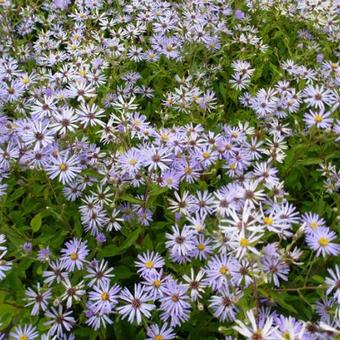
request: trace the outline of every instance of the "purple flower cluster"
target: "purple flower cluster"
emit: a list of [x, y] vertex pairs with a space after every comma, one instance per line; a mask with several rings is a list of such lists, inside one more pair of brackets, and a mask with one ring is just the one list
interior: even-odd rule
[[[292, 59], [280, 60], [273, 81], [263, 82], [268, 87], [259, 87], [256, 83], [266, 65], [256, 65], [250, 55], [269, 56], [274, 53], [262, 39], [259, 28], [255, 26], [258, 11], [272, 11], [290, 19], [305, 21], [323, 32], [331, 43], [337, 40], [340, 30], [334, 19], [340, 8], [331, 1], [246, 1], [241, 10], [222, 0], [175, 2], [146, 0], [118, 1], [115, 8], [111, 0], [53, 0], [40, 6], [26, 6], [21, 9], [10, 0], [0, 1], [1, 32], [6, 32], [6, 39], [0, 42], [0, 198], [5, 200], [14, 171], [24, 176], [29, 170], [44, 179], [50, 187], [78, 209], [82, 228], [77, 233], [65, 231], [66, 240], [59, 254], [52, 240], [39, 239], [39, 245], [33, 242], [33, 233], [20, 239], [19, 247], [8, 253], [5, 235], [0, 234], [0, 281], [14, 266], [16, 253], [34, 263], [34, 270], [40, 275], [38, 282], [26, 282], [24, 304], [32, 322], [13, 327], [9, 335], [12, 339], [74, 339], [73, 330], [82, 322], [97, 332], [119, 319], [144, 327], [147, 339], [164, 340], [177, 338], [174, 330], [190, 320], [191, 314], [205, 310], [220, 323], [248, 339], [328, 339], [340, 329], [340, 271], [338, 265], [327, 269], [328, 275], [315, 289], [325, 292], [313, 307], [319, 319], [309, 322], [278, 314], [271, 298], [287, 287], [300, 293], [300, 288], [289, 287], [291, 273], [309, 266], [306, 256], [333, 259], [340, 254], [338, 236], [332, 225], [312, 210], [300, 214], [298, 202], [293, 204], [279, 169], [286, 159], [291, 136], [324, 136], [335, 143], [340, 141], [339, 99], [340, 65], [318, 54], [314, 68]], [[105, 258], [104, 245], [116, 247], [117, 253], [128, 248], [129, 233], [141, 230], [153, 232], [154, 228], [163, 236], [157, 247], [153, 244], [136, 245], [135, 250], [143, 248], [134, 260], [135, 269], [133, 282], [126, 284], [115, 276], [115, 260]], [[340, 190], [340, 171], [326, 159], [320, 170], [326, 192], [331, 195]], [[319, 51], [316, 36], [307, 30], [299, 30], [297, 50]], [[234, 124], [228, 123], [225, 103], [232, 100], [251, 118]], [[229, 63], [228, 50], [234, 48], [238, 51]], [[219, 121], [209, 129], [203, 124], [208, 120]], [[128, 241], [119, 247], [116, 241], [124, 236]], [[203, 60], [198, 64], [196, 54]]]

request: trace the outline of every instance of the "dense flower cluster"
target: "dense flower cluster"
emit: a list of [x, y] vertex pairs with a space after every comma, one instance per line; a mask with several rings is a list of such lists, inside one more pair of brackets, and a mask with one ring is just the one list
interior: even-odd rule
[[[289, 155], [289, 139], [300, 137], [316, 143], [339, 143], [340, 137], [339, 104], [340, 65], [333, 61], [340, 51], [326, 58], [317, 38], [307, 29], [299, 30], [294, 48], [316, 54], [315, 63], [309, 64], [278, 54], [276, 78], [259, 82], [265, 65], [258, 65], [250, 56], [275, 55], [260, 28], [252, 24], [253, 18], [267, 12], [317, 28], [331, 44], [340, 36], [335, 17], [340, 8], [334, 1], [244, 1], [243, 11], [222, 0], [154, 1], [57, 0], [24, 7], [14, 1], [0, 1], [1, 33], [7, 37], [0, 44], [0, 196], [5, 203], [12, 177], [32, 172], [41, 175], [59, 210], [56, 214], [61, 220], [64, 239], [61, 249], [50, 238], [37, 241], [27, 230], [18, 231], [21, 244], [9, 253], [4, 242], [16, 239], [11, 232], [0, 234], [0, 280], [4, 280], [17, 259], [32, 259], [29, 265], [37, 275], [26, 281], [24, 296], [17, 296], [27, 313], [19, 325], [5, 323], [3, 338], [18, 339], [74, 339], [80, 326], [98, 332], [123, 320], [143, 328], [146, 339], [160, 340], [173, 339], [194, 314], [205, 312], [219, 321], [215, 329], [228, 339], [241, 335], [249, 339], [330, 339], [340, 332], [340, 268], [332, 262], [340, 253], [340, 245], [335, 224], [313, 211], [299, 208], [285, 188], [285, 177], [278, 171]], [[134, 269], [128, 282], [117, 278], [114, 258], [135, 243], [147, 243], [147, 232], [154, 229], [161, 235], [158, 244], [146, 245], [128, 265]], [[340, 172], [326, 156], [319, 161], [312, 160], [311, 164], [319, 164], [318, 172], [324, 179], [324, 192], [334, 196], [340, 190]], [[304, 304], [303, 292], [311, 288], [319, 294], [308, 307], [308, 315], [300, 316], [279, 294], [292, 290]], [[313, 287], [306, 285], [314, 262], [329, 259], [326, 276]], [[81, 224], [78, 229], [65, 220], [59, 199], [76, 206]], [[232, 124], [224, 114], [228, 101], [247, 114]], [[227, 58], [228, 49], [241, 51], [226, 61], [229, 75], [220, 59]], [[42, 214], [31, 221], [33, 232], [40, 230]], [[289, 286], [291, 272], [296, 278], [300, 270], [305, 272]]]

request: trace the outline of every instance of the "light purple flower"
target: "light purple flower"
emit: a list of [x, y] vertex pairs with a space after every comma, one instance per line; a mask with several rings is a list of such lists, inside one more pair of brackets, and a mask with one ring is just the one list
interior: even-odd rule
[[317, 256], [322, 255], [324, 258], [326, 255], [330, 255], [337, 256], [340, 252], [340, 244], [335, 243], [331, 242], [333, 240], [337, 238], [337, 236], [335, 232], [326, 227], [320, 227], [314, 231], [314, 233], [306, 235], [306, 241], [309, 247], [315, 251]]
[[129, 323], [133, 323], [135, 320], [139, 325], [142, 321], [142, 316], [148, 318], [152, 317], [150, 312], [156, 307], [153, 303], [150, 303], [151, 297], [147, 294], [145, 294], [145, 290], [143, 286], [139, 284], [135, 284], [134, 289], [134, 295], [126, 288], [124, 288], [119, 296], [126, 304], [117, 308], [118, 313], [122, 316], [123, 319], [128, 318]]
[[72, 240], [65, 243], [66, 248], [61, 249], [62, 256], [61, 257], [61, 261], [63, 261], [65, 269], [69, 271], [74, 271], [76, 267], [79, 271], [83, 267], [86, 257], [87, 256], [89, 252], [87, 247], [87, 243], [86, 241], [82, 242], [81, 240], [75, 238]]

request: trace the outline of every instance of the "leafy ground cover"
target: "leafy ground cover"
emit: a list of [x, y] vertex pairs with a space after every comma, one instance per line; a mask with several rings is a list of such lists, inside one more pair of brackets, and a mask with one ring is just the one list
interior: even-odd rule
[[210, 0], [161, 1], [147, 0], [86, 0], [20, 1], [0, 0], [0, 339], [159, 339], [337, 339], [340, 333], [339, 198], [340, 177], [339, 62], [339, 3], [335, 1], [252, 0], [244, 1]]

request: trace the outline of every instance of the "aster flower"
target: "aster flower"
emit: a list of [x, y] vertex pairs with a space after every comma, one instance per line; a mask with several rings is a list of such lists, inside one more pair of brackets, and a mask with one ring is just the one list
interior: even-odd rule
[[165, 275], [164, 276], [163, 269], [160, 269], [158, 273], [157, 271], [151, 273], [143, 278], [144, 280], [142, 283], [144, 287], [145, 292], [155, 301], [157, 299], [162, 297], [163, 296], [166, 289], [166, 285], [170, 277], [171, 276]]
[[55, 99], [53, 97], [49, 97], [45, 95], [42, 101], [36, 99], [31, 107], [31, 115], [35, 117], [34, 118], [38, 120], [42, 120], [44, 118], [49, 117], [55, 114], [57, 110]]
[[232, 250], [231, 253], [234, 253], [236, 258], [241, 258], [245, 256], [247, 252], [250, 252], [256, 255], [260, 255], [259, 251], [256, 249], [255, 244], [261, 239], [263, 235], [262, 233], [248, 232], [246, 233], [244, 228], [242, 228], [240, 232], [237, 232], [233, 233], [232, 238], [231, 236], [230, 246]]
[[46, 285], [51, 286], [54, 282], [55, 281], [58, 283], [60, 283], [68, 278], [68, 272], [64, 271], [64, 262], [59, 260], [55, 261], [51, 261], [49, 262], [49, 266], [51, 270], [47, 270], [43, 272], [44, 282]]
[[19, 154], [19, 150], [15, 144], [9, 143], [6, 148], [2, 149], [0, 146], [0, 168], [7, 169], [10, 167], [10, 161], [14, 160], [14, 159], [18, 158]]
[[261, 262], [265, 273], [268, 273], [268, 278], [269, 282], [273, 281], [274, 285], [278, 287], [280, 284], [279, 279], [286, 281], [288, 280], [289, 267], [287, 263], [283, 260], [276, 254], [268, 253], [261, 257]]
[[123, 154], [119, 157], [118, 161], [122, 168], [122, 170], [127, 172], [132, 175], [139, 171], [139, 170], [143, 164], [143, 159], [141, 153], [138, 149], [134, 148], [128, 150]]
[[138, 254], [137, 261], [135, 261], [135, 265], [138, 269], [137, 272], [143, 277], [147, 276], [162, 268], [163, 267], [165, 263], [162, 257], [157, 253], [156, 253], [148, 251], [147, 252], [139, 255]]
[[62, 249], [61, 251], [62, 255], [61, 257], [61, 261], [63, 261], [64, 267], [66, 270], [70, 271], [74, 271], [75, 267], [79, 270], [83, 267], [85, 260], [85, 259], [89, 252], [87, 247], [87, 243], [86, 241], [82, 242], [81, 240], [75, 238], [72, 240], [65, 243], [66, 248]]
[[30, 125], [30, 129], [25, 131], [25, 132], [22, 136], [22, 138], [24, 142], [27, 146], [33, 146], [34, 150], [38, 150], [47, 146], [53, 143], [54, 138], [54, 134], [49, 125], [38, 120], [38, 121], [33, 122], [33, 120]]
[[75, 302], [79, 301], [81, 297], [82, 296], [86, 294], [86, 291], [82, 288], [84, 288], [84, 284], [83, 281], [75, 285], [71, 285], [73, 284], [68, 280], [70, 279], [65, 279], [67, 280], [61, 281], [65, 288], [65, 291], [61, 298], [62, 301], [66, 300], [66, 305], [67, 309], [72, 307], [72, 303]]
[[195, 248], [191, 251], [190, 256], [191, 256], [200, 260], [207, 259], [208, 257], [213, 251], [211, 244], [211, 239], [209, 238], [205, 238], [204, 235], [197, 235], [195, 239], [194, 240], [194, 244]]
[[259, 202], [263, 200], [265, 195], [262, 189], [258, 190], [257, 189], [259, 185], [259, 181], [252, 180], [250, 180], [243, 183], [243, 199], [244, 197], [246, 204], [247, 202], [251, 208], [255, 207]]
[[247, 259], [243, 259], [239, 261], [241, 262], [235, 262], [231, 264], [230, 269], [232, 277], [231, 280], [232, 283], [237, 286], [244, 285], [244, 287], [248, 287], [254, 280], [254, 276], [255, 277], [258, 275], [259, 271], [258, 265], [255, 263], [250, 263]]
[[31, 340], [38, 339], [39, 334], [35, 326], [28, 324], [27, 323], [24, 327], [20, 326], [15, 327], [15, 328], [10, 334], [11, 339], [20, 340]]
[[147, 329], [147, 336], [146, 340], [166, 340], [175, 339], [176, 337], [172, 328], [168, 327], [167, 323], [164, 323], [162, 327], [160, 327], [156, 324], [154, 324], [150, 325]]
[[327, 255], [331, 255], [335, 256], [340, 254], [340, 245], [335, 243], [331, 242], [333, 240], [337, 237], [335, 232], [326, 227], [320, 227], [311, 234], [306, 234], [306, 241], [308, 245], [312, 250], [316, 251], [316, 255], [318, 256], [322, 255], [324, 257]]
[[211, 146], [208, 145], [203, 147], [202, 146], [201, 150], [197, 151], [194, 155], [198, 161], [202, 164], [204, 168], [206, 168], [213, 164], [218, 158], [218, 152], [214, 150], [213, 149]]
[[319, 228], [320, 227], [326, 227], [326, 223], [324, 219], [322, 218], [317, 214], [310, 212], [308, 212], [303, 215], [302, 215], [301, 219], [303, 223], [303, 227], [304, 227], [306, 232], [310, 232], [313, 233], [315, 229]]
[[305, 334], [305, 330], [306, 324], [302, 322], [297, 321], [294, 317], [289, 317], [287, 318], [281, 315], [279, 317], [275, 319], [275, 324], [279, 327], [276, 331], [276, 333], [277, 339], [284, 340], [288, 339], [286, 338], [293, 339], [303, 339]]
[[254, 311], [252, 310], [246, 312], [247, 319], [251, 322], [249, 326], [243, 322], [239, 320], [235, 320], [236, 325], [232, 327], [235, 330], [246, 338], [253, 339], [253, 338], [271, 340], [278, 340], [275, 333], [277, 328], [273, 326], [273, 319], [269, 316], [266, 321], [262, 322], [264, 326], [260, 326], [256, 319], [254, 315]]
[[250, 79], [249, 76], [247, 76], [238, 72], [237, 72], [232, 75], [232, 79], [228, 80], [231, 85], [231, 87], [239, 91], [248, 88], [250, 83]]
[[258, 180], [262, 183], [264, 183], [265, 186], [270, 189], [279, 184], [279, 180], [277, 176], [278, 170], [272, 167], [266, 162], [261, 162], [263, 163], [256, 163], [254, 167], [253, 172], [254, 178]]
[[69, 132], [73, 133], [78, 127], [77, 123], [78, 121], [78, 116], [71, 107], [65, 107], [61, 109], [61, 112], [58, 112], [53, 115], [53, 119], [56, 121], [50, 125], [52, 131], [61, 135], [65, 135], [68, 131]]
[[47, 248], [43, 248], [38, 251], [38, 255], [37, 257], [39, 261], [44, 262], [48, 262], [50, 260], [51, 252], [49, 248], [49, 246], [45, 247]]
[[221, 231], [228, 233], [243, 229], [248, 231], [255, 232], [262, 232], [263, 228], [257, 222], [258, 217], [255, 211], [251, 208], [251, 204], [246, 203], [240, 213], [232, 208], [228, 215], [231, 218], [222, 219], [220, 227]]
[[329, 299], [325, 297], [321, 300], [316, 302], [315, 307], [316, 312], [317, 314], [321, 319], [321, 321], [325, 321], [324, 322], [329, 324], [331, 321], [331, 313], [335, 304], [335, 303], [334, 299]]
[[60, 182], [64, 184], [69, 183], [75, 178], [77, 174], [81, 172], [81, 168], [79, 165], [79, 158], [75, 155], [69, 157], [68, 153], [64, 153], [63, 155], [58, 155], [58, 157], [52, 159], [52, 165], [48, 166], [47, 171], [51, 179], [59, 177]]
[[108, 222], [106, 226], [106, 229], [109, 233], [113, 228], [115, 231], [119, 231], [121, 228], [121, 224], [119, 224], [125, 220], [117, 215], [121, 214], [120, 213], [120, 211], [116, 209], [113, 209], [111, 214], [108, 217]]
[[161, 300], [160, 310], [162, 311], [161, 318], [164, 322], [170, 319], [170, 326], [174, 327], [189, 319], [190, 308], [189, 299], [187, 295], [187, 287], [181, 284], [178, 284], [175, 280], [171, 279], [167, 282], [166, 289], [164, 295]]
[[137, 109], [138, 105], [136, 104], [134, 104], [135, 98], [136, 97], [131, 97], [128, 101], [123, 98], [122, 96], [118, 96], [118, 98], [112, 103], [112, 107], [117, 110], [119, 110], [123, 112], [133, 111]]
[[110, 278], [114, 277], [114, 274], [112, 273], [113, 269], [112, 267], [107, 268], [109, 263], [105, 260], [98, 261], [94, 259], [88, 265], [86, 269], [87, 269], [88, 274], [83, 277], [86, 279], [90, 279], [89, 283], [88, 281], [88, 286], [91, 287], [96, 284], [98, 286], [110, 281]]
[[89, 292], [89, 299], [91, 302], [91, 306], [95, 313], [110, 313], [115, 306], [117, 305], [118, 301], [118, 295], [121, 289], [118, 285], [114, 285], [111, 287], [109, 281], [105, 281], [97, 285], [93, 286], [93, 291]]
[[180, 182], [180, 175], [174, 170], [168, 170], [162, 173], [162, 181], [161, 186], [166, 187], [170, 189], [173, 189], [178, 190]]
[[167, 240], [165, 244], [168, 249], [171, 249], [172, 253], [182, 256], [184, 256], [190, 253], [194, 248], [193, 232], [189, 228], [186, 224], [180, 232], [178, 225], [174, 225], [173, 227], [172, 225], [172, 234], [166, 232], [166, 236]]
[[238, 309], [235, 304], [237, 303], [240, 297], [230, 293], [226, 290], [222, 290], [218, 295], [214, 295], [210, 298], [210, 302], [209, 306], [213, 311], [214, 316], [223, 322], [226, 321], [235, 321]]
[[169, 207], [170, 211], [174, 212], [178, 211], [184, 214], [187, 214], [192, 208], [194, 200], [193, 195], [192, 197], [188, 191], [184, 191], [181, 198], [180, 194], [176, 191], [174, 192], [175, 198], [177, 200], [171, 199], [169, 199], [169, 203], [170, 205]]
[[310, 127], [315, 126], [318, 128], [327, 129], [331, 127], [333, 122], [333, 118], [330, 118], [331, 114], [331, 112], [325, 112], [322, 108], [321, 110], [316, 112], [312, 111], [310, 111], [304, 115], [304, 120], [308, 128], [312, 128]]
[[201, 292], [202, 293], [204, 293], [204, 289], [206, 285], [203, 283], [202, 278], [203, 280], [205, 274], [203, 270], [198, 271], [197, 275], [195, 275], [193, 268], [191, 268], [190, 275], [191, 276], [185, 275], [183, 275], [183, 279], [185, 283], [183, 285], [187, 287], [187, 288], [190, 293], [190, 297], [192, 301], [196, 301], [197, 299], [202, 298]]
[[148, 167], [148, 171], [152, 170], [161, 169], [159, 170], [164, 171], [169, 168], [168, 167], [169, 162], [171, 162], [170, 153], [168, 149], [166, 148], [158, 148], [156, 149], [152, 144], [151, 146], [143, 150], [142, 151], [142, 155], [144, 162], [145, 166]]
[[80, 102], [84, 102], [87, 98], [91, 98], [96, 97], [96, 91], [94, 87], [90, 84], [86, 84], [86, 82], [82, 81], [76, 81], [76, 82], [69, 85], [67, 91], [67, 95], [71, 98], [75, 98]]
[[97, 108], [99, 107], [95, 104], [89, 105], [85, 103], [82, 103], [79, 109], [77, 109], [78, 119], [84, 128], [86, 128], [89, 126], [94, 126], [98, 125], [104, 127], [105, 123], [99, 119], [104, 117], [104, 110]]
[[96, 189], [98, 190], [94, 191], [91, 191], [91, 193], [96, 202], [97, 203], [102, 207], [105, 205], [110, 205], [112, 202], [112, 198], [114, 195], [111, 191], [110, 187], [103, 188], [103, 186], [102, 184], [98, 184]]
[[315, 108], [324, 109], [325, 105], [325, 104], [330, 105], [332, 101], [332, 97], [334, 96], [333, 92], [331, 90], [327, 89], [326, 90], [324, 86], [314, 85], [309, 85], [303, 92], [304, 100], [307, 104], [307, 105]]
[[37, 287], [37, 291], [35, 291], [30, 288], [27, 289], [25, 293], [27, 301], [29, 302], [25, 305], [25, 307], [34, 305], [33, 306], [31, 314], [32, 315], [38, 315], [40, 310], [40, 309], [45, 312], [48, 306], [48, 300], [52, 297], [52, 293], [50, 288], [45, 291], [42, 290], [40, 285], [38, 282]]
[[340, 303], [340, 273], [339, 266], [335, 264], [335, 269], [327, 269], [328, 273], [331, 276], [327, 276], [325, 280], [325, 283], [328, 287], [326, 293], [328, 295], [333, 295], [335, 302], [336, 300], [339, 305]]
[[72, 329], [76, 322], [72, 315], [72, 311], [67, 311], [67, 309], [64, 313], [62, 305], [59, 305], [58, 310], [53, 307], [45, 313], [45, 315], [49, 320], [44, 323], [45, 326], [49, 326], [50, 328], [48, 332], [49, 335], [52, 336], [56, 335], [60, 337], [64, 335], [65, 330], [68, 332]]
[[6, 276], [6, 274], [4, 274], [12, 268], [12, 262], [8, 261], [7, 261], [3, 259], [7, 252], [8, 251], [3, 251], [0, 256], [0, 281], [4, 279]]
[[1, 244], [4, 244], [6, 241], [6, 236], [4, 234], [0, 234], [0, 247], [0, 251], [4, 251], [8, 249], [7, 248], [6, 246], [2, 246]]
[[109, 316], [109, 314], [100, 312], [97, 312], [96, 310], [91, 303], [87, 303], [87, 309], [85, 312], [86, 318], [87, 316], [86, 324], [93, 328], [95, 330], [97, 330], [103, 327], [105, 328], [107, 324], [111, 324], [113, 323]]
[[205, 283], [210, 286], [214, 290], [219, 290], [224, 287], [228, 287], [231, 277], [231, 265], [235, 264], [236, 259], [232, 257], [227, 257], [226, 253], [221, 255], [215, 255], [208, 261], [207, 265], [204, 269], [206, 276]]
[[192, 209], [191, 207], [192, 212], [196, 212], [202, 215], [208, 214], [212, 214], [212, 213], [214, 209], [213, 203], [214, 204], [214, 196], [206, 191], [202, 192], [198, 192], [196, 193], [196, 197], [194, 197], [193, 202]]
[[124, 288], [119, 296], [126, 304], [117, 308], [118, 313], [122, 316], [123, 319], [128, 318], [129, 323], [133, 323], [135, 320], [139, 325], [142, 321], [142, 316], [148, 318], [152, 317], [150, 312], [157, 306], [148, 302], [151, 300], [149, 295], [145, 295], [145, 291], [143, 286], [139, 284], [135, 284], [134, 289], [134, 295], [126, 288]]
[[181, 159], [176, 165], [176, 169], [179, 175], [181, 180], [184, 180], [189, 183], [194, 183], [199, 178], [202, 168], [201, 169], [201, 164], [197, 160], [191, 159]]

